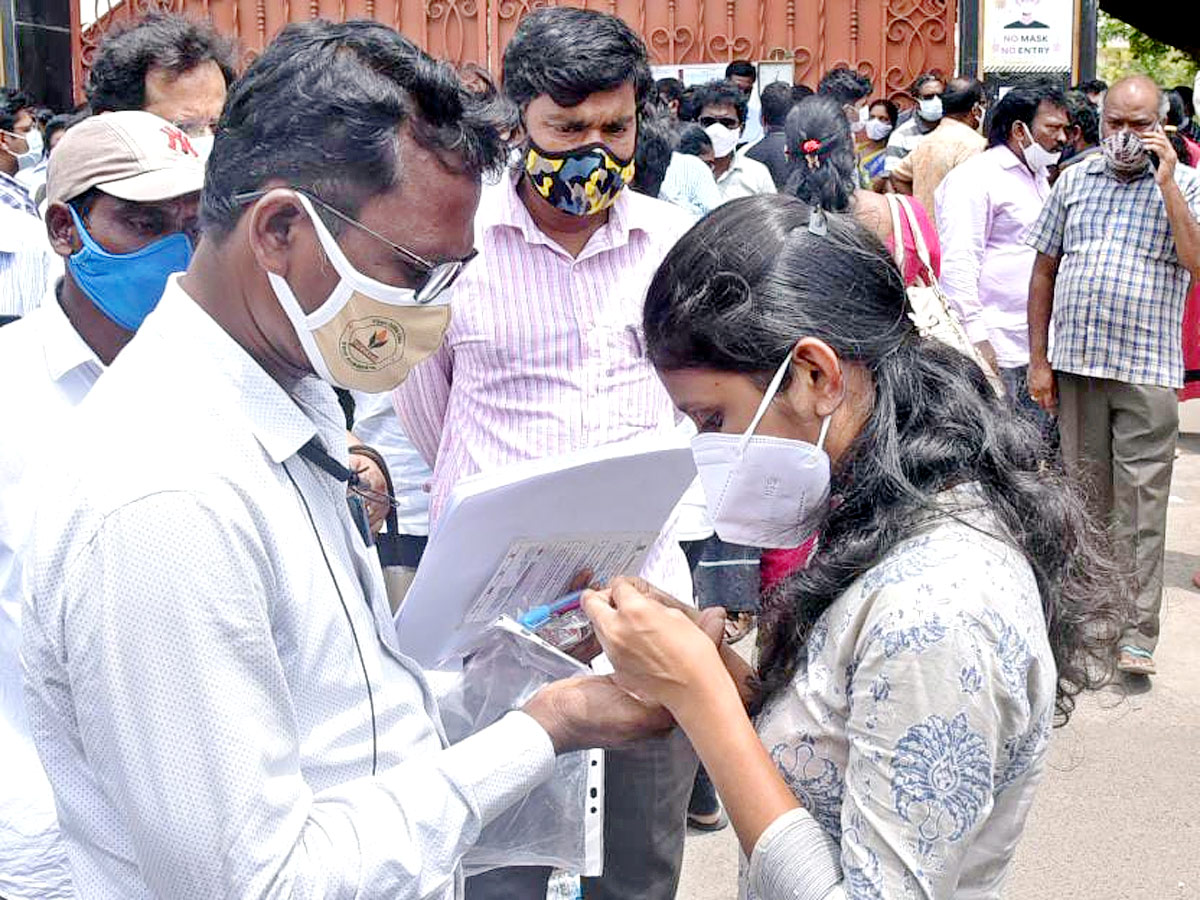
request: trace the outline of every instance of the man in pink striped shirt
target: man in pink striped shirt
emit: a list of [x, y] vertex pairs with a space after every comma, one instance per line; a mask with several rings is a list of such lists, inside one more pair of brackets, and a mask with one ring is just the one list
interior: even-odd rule
[[[564, 7], [538, 10], [524, 19], [504, 52], [504, 88], [521, 112], [525, 135], [521, 168], [484, 191], [476, 222], [478, 256], [453, 287], [453, 319], [441, 351], [414, 371], [396, 395], [396, 405], [410, 439], [433, 466], [431, 520], [436, 521], [454, 484], [465, 476], [532, 458], [552, 456], [653, 433], [672, 434], [676, 418], [672, 403], [642, 351], [640, 331], [644, 290], [665, 253], [691, 224], [690, 216], [672, 206], [623, 188], [632, 178], [638, 109], [653, 87], [643, 43], [625, 23], [609, 15]], [[681, 862], [685, 811], [697, 760], [689, 744], [678, 735], [609, 754], [606, 788], [605, 875], [584, 881], [585, 898], [673, 898]], [[468, 880], [468, 900], [543, 896], [549, 871], [506, 869]], [[690, 603], [691, 579], [675, 534], [663, 534], [642, 573], [653, 583]], [[580, 510], [580, 531], [587, 529], [587, 510]]]

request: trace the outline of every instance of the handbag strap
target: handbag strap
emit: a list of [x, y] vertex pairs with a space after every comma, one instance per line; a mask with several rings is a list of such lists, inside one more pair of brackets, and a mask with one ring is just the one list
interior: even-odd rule
[[912, 233], [918, 259], [922, 263], [924, 277], [927, 285], [931, 286], [935, 285], [935, 277], [932, 265], [931, 258], [923, 232], [918, 223], [910, 201], [908, 197], [897, 195], [897, 202], [903, 210], [907, 222]]
[[905, 250], [902, 227], [900, 217], [900, 212], [896, 195], [890, 194], [884, 194], [891, 214], [893, 235], [893, 254], [896, 264], [903, 276], [905, 268]]

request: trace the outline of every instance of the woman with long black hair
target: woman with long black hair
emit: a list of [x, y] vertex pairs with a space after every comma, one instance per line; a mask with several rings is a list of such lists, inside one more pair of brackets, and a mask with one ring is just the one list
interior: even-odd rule
[[1044, 767], [1052, 723], [1068, 718], [1076, 695], [1107, 678], [1122, 617], [1121, 581], [1073, 486], [1045, 465], [1041, 436], [995, 395], [978, 366], [954, 350], [921, 337], [907, 316], [903, 280], [881, 242], [847, 215], [828, 214], [820, 227], [810, 228], [810, 205], [785, 196], [733, 200], [698, 223], [668, 255], [649, 288], [644, 317], [647, 350], [678, 407], [698, 424], [694, 452], [718, 534], [726, 540], [769, 547], [795, 546], [815, 530], [818, 549], [766, 602], [762, 656], [756, 673], [716, 642], [711, 612], [698, 624], [644, 583], [625, 581], [586, 597], [586, 607], [624, 687], [666, 706], [686, 730], [721, 795], [746, 855], [744, 894], [753, 898], [993, 897], [998, 894]]

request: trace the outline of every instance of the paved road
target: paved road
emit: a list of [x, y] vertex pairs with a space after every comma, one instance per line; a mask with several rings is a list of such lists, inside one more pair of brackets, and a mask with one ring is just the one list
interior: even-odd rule
[[[1050, 764], [1017, 855], [1004, 897], [1008, 900], [1094, 900], [1170, 900], [1200, 896], [1200, 596], [1190, 582], [1193, 571], [1200, 570], [1200, 400], [1183, 407], [1180, 455], [1176, 463], [1168, 528], [1164, 632], [1156, 656], [1160, 672], [1148, 692], [1109, 691], [1083, 699], [1071, 725], [1055, 733]], [[731, 828], [717, 834], [689, 836], [679, 900], [731, 900], [736, 897], [737, 851]]]

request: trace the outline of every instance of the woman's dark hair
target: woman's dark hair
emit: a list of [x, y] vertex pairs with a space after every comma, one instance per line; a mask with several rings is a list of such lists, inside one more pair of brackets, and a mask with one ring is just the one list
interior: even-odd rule
[[944, 492], [959, 485], [977, 484], [999, 527], [995, 536], [1020, 550], [1036, 577], [1058, 675], [1057, 708], [1061, 722], [1070, 717], [1075, 694], [1101, 684], [1110, 673], [1126, 610], [1121, 579], [1108, 554], [1103, 533], [1094, 525], [1074, 484], [1048, 463], [1045, 443], [1037, 430], [995, 394], [978, 366], [951, 347], [920, 337], [908, 317], [904, 281], [882, 243], [849, 215], [826, 215], [826, 235], [809, 232], [810, 207], [784, 196], [764, 195], [730, 201], [701, 220], [670, 251], [651, 282], [643, 312], [648, 358], [662, 371], [699, 368], [747, 374], [764, 387], [800, 338], [815, 337], [870, 374], [874, 395], [867, 421], [831, 473], [831, 502], [817, 523], [821, 543], [807, 567], [794, 573], [773, 595], [764, 613], [766, 641], [760, 663], [757, 708], [789, 683], [805, 653], [805, 642], [817, 618], [862, 575], [879, 563], [933, 513], [959, 515], [981, 506], [962, 492], [961, 507], [947, 507]]
[[604, 13], [568, 7], [539, 8], [523, 18], [506, 46], [503, 57], [503, 88], [508, 97], [521, 109], [540, 95], [546, 94], [560, 107], [574, 107], [592, 94], [615, 89], [628, 82], [634, 84], [637, 106], [640, 110], [653, 92], [654, 83], [643, 41], [622, 19]]
[[814, 95], [815, 91], [810, 87], [804, 84], [797, 84], [792, 86], [791, 97], [793, 106], [805, 99]]
[[684, 85], [679, 79], [671, 77], [665, 77], [657, 80], [655, 84], [656, 91], [660, 99], [665, 102], [678, 101], [682, 99], [684, 91]]
[[869, 96], [873, 88], [871, 80], [858, 72], [844, 67], [828, 70], [820, 80], [817, 91], [818, 95], [830, 97], [840, 105], [853, 105]]
[[667, 115], [642, 113], [639, 124], [635, 153], [635, 173], [631, 188], [650, 197], [657, 197], [671, 159], [674, 134], [671, 122]]
[[1180, 85], [1173, 88], [1173, 91], [1179, 95], [1184, 104], [1184, 111], [1186, 116], [1191, 117], [1195, 116], [1194, 101], [1194, 92], [1192, 87], [1184, 85]]
[[990, 112], [988, 127], [988, 143], [990, 148], [1007, 144], [1015, 124], [1019, 121], [1031, 127], [1040, 105], [1044, 102], [1062, 109], [1067, 109], [1066, 96], [1058, 85], [1052, 82], [1046, 81], [1032, 85], [1014, 88], [1006, 93], [995, 105]]
[[728, 105], [733, 107], [738, 121], [744, 126], [746, 122], [748, 103], [746, 95], [732, 82], [723, 80], [709, 81], [700, 87], [697, 93], [696, 100], [698, 107], [697, 114], [698, 118], [706, 106], [713, 105]]
[[703, 128], [695, 124], [686, 124], [679, 131], [677, 149], [679, 153], [698, 156], [706, 149], [712, 151], [712, 145], [711, 140]]
[[[833, 98], [819, 94], [801, 101], [788, 115], [785, 127], [787, 152], [795, 162], [783, 193], [796, 197], [808, 204], [833, 212], [848, 211], [857, 183], [857, 165], [853, 138], [841, 105]], [[820, 146], [810, 164], [804, 143], [815, 140]]]
[[220, 34], [210, 24], [172, 13], [154, 12], [111, 32], [101, 44], [95, 55], [86, 85], [88, 102], [95, 113], [142, 109], [145, 105], [145, 81], [150, 69], [162, 69], [176, 77], [210, 61], [218, 64], [227, 86], [235, 79], [236, 44]]
[[[449, 63], [434, 60], [394, 30], [375, 22], [355, 21], [337, 24], [316, 20], [286, 26], [230, 91], [207, 166], [201, 209], [203, 226], [218, 239], [234, 228], [244, 209], [234, 196], [261, 188], [268, 180], [283, 179], [354, 217], [366, 200], [393, 187], [401, 173], [396, 130], [405, 124], [418, 145], [437, 153], [445, 165], [472, 175], [502, 167], [506, 150], [499, 133], [516, 125], [515, 109], [500, 98], [482, 71], [469, 73], [479, 91], [470, 90]], [[336, 220], [326, 222], [336, 230]]]
[[869, 113], [877, 107], [881, 106], [886, 110], [890, 123], [894, 129], [897, 125], [899, 117], [899, 109], [895, 103], [890, 100], [881, 98], [871, 102], [868, 108]]
[[1092, 146], [1099, 144], [1099, 111], [1082, 91], [1070, 91], [1065, 96], [1066, 108], [1070, 126], [1079, 128], [1084, 141], [1087, 145]]
[[[1165, 117], [1165, 124], [1181, 128], [1187, 115], [1183, 99], [1175, 89], [1164, 91], [1164, 95], [1167, 105], [1167, 113]], [[1191, 166], [1191, 159], [1186, 142], [1181, 134], [1175, 132], [1168, 135], [1168, 139], [1171, 143], [1180, 162], [1185, 165]]]

